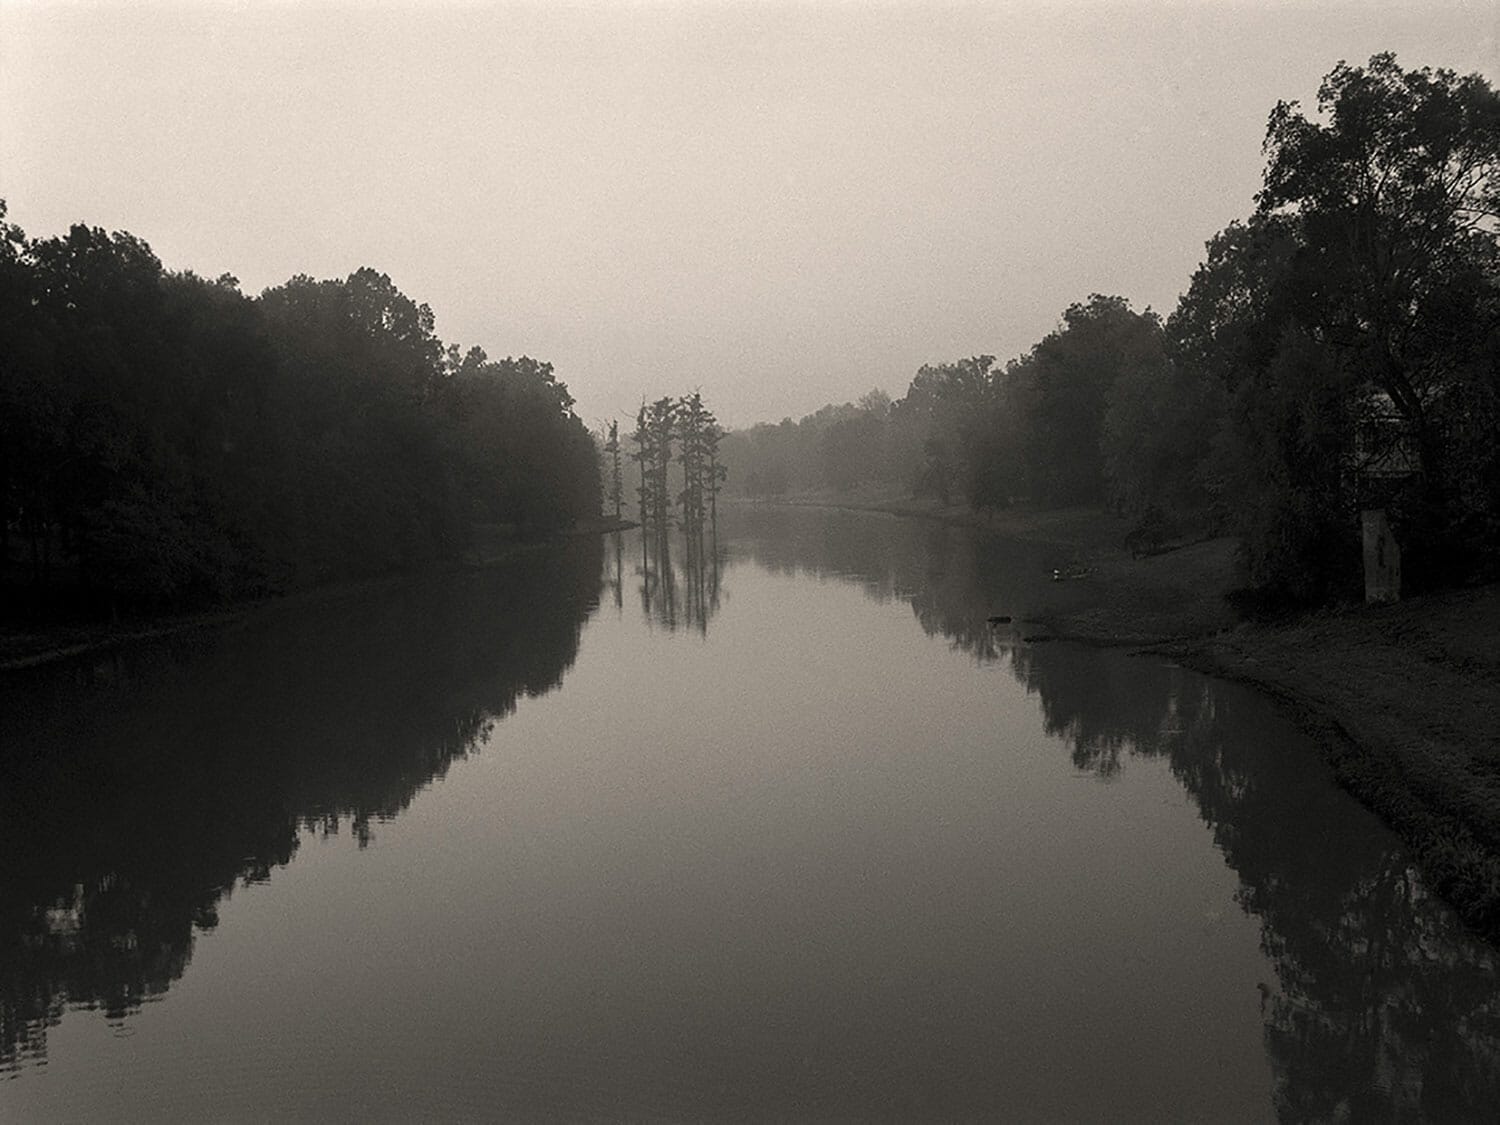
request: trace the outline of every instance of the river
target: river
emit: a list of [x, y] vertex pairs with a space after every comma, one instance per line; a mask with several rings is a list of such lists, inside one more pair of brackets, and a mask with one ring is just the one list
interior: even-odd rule
[[0, 1120], [548, 1119], [1489, 1120], [1500, 1101], [1500, 1009], [1493, 953], [1428, 894], [1398, 841], [1332, 784], [1314, 745], [1254, 693], [1153, 659], [1025, 639], [1025, 627], [986, 624], [989, 614], [1022, 614], [1047, 596], [1048, 550], [938, 524], [847, 512], [739, 507], [723, 515], [717, 555], [643, 567], [638, 533], [529, 552], [502, 568], [269, 608], [226, 628], [0, 678]]

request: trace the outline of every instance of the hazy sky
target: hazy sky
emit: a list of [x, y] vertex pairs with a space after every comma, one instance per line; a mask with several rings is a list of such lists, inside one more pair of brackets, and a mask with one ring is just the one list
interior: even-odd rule
[[1067, 304], [1102, 291], [1169, 312], [1212, 234], [1253, 206], [1266, 116], [1279, 97], [1313, 103], [1320, 78], [1338, 61], [1393, 49], [1404, 66], [1439, 65], [1500, 80], [1500, 0], [1437, 4], [664, 4], [600, 5], [344, 4], [55, 5], [0, 0], [0, 195], [28, 234], [59, 234], [76, 220], [145, 237], [169, 267], [236, 275], [251, 294], [299, 272], [328, 278], [373, 265], [434, 310], [443, 340], [552, 360], [587, 421], [632, 413], [641, 398], [700, 388], [730, 425], [800, 414], [879, 386], [899, 397], [918, 366], [973, 354], [1018, 355], [1053, 327]]

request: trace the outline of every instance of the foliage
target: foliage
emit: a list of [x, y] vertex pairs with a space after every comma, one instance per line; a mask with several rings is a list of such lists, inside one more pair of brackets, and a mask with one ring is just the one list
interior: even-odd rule
[[63, 237], [31, 240], [6, 222], [0, 205], [0, 506], [5, 561], [32, 589], [34, 607], [64, 595], [87, 610], [127, 604], [190, 605], [425, 565], [456, 557], [475, 519], [545, 530], [598, 511], [599, 481], [588, 440], [550, 366], [527, 358], [490, 363], [477, 348], [462, 356], [436, 339], [431, 310], [404, 296], [383, 273], [363, 268], [341, 281], [297, 277], [252, 299], [228, 275], [215, 281], [167, 270], [140, 238], [77, 225]]
[[1313, 601], [1357, 593], [1359, 539], [1352, 445], [1354, 430], [1349, 380], [1328, 349], [1309, 336], [1290, 328], [1273, 358], [1236, 397], [1233, 407], [1237, 438], [1234, 448], [1238, 521], [1252, 582], [1300, 601]]
[[1294, 316], [1328, 346], [1348, 376], [1348, 394], [1366, 407], [1387, 403], [1418, 456], [1417, 475], [1393, 500], [1408, 543], [1406, 573], [1420, 583], [1459, 580], [1476, 569], [1495, 542], [1473, 539], [1474, 530], [1493, 526], [1500, 498], [1475, 486], [1493, 477], [1493, 451], [1477, 447], [1467, 435], [1499, 423], [1491, 394], [1500, 255], [1495, 236], [1500, 217], [1500, 98], [1479, 75], [1461, 77], [1446, 69], [1402, 71], [1391, 54], [1377, 54], [1362, 68], [1339, 63], [1317, 93], [1321, 121], [1309, 120], [1295, 103], [1279, 103], [1271, 115], [1266, 140], [1268, 163], [1258, 210], [1290, 219], [1298, 237], [1292, 272], [1300, 306]]
[[776, 424], [764, 423], [726, 434], [721, 445], [722, 460], [729, 470], [729, 489], [743, 496], [772, 497], [830, 487], [846, 490], [875, 477], [884, 480], [891, 462], [885, 445], [860, 444], [868, 441], [883, 442], [891, 400], [881, 392], [870, 392], [857, 404], [828, 405], [796, 422], [789, 417]]
[[619, 520], [622, 516], [623, 494], [623, 480], [621, 470], [621, 448], [617, 421], [611, 420], [608, 427], [606, 437], [602, 445], [602, 451], [607, 459], [608, 479], [606, 498], [612, 506], [615, 519]]
[[1104, 459], [1105, 412], [1111, 389], [1124, 372], [1161, 361], [1161, 321], [1151, 312], [1135, 313], [1124, 298], [1094, 294], [1087, 302], [1072, 305], [1063, 313], [1063, 325], [1035, 346], [1030, 354], [1009, 373], [1025, 420], [1023, 454], [1032, 497], [1045, 504], [1097, 503], [1104, 499], [1106, 490]]
[[992, 390], [993, 356], [983, 355], [951, 363], [923, 366], [915, 376], [904, 398], [892, 405], [892, 416], [898, 431], [903, 431], [908, 449], [914, 441], [920, 442], [921, 458], [911, 484], [914, 496], [932, 496], [944, 505], [951, 503], [961, 486], [967, 481]]
[[1169, 511], [1209, 526], [1217, 527], [1224, 488], [1215, 459], [1215, 438], [1223, 423], [1227, 400], [1222, 384], [1185, 365], [1171, 362], [1164, 354], [1155, 359], [1126, 366], [1108, 390], [1101, 436], [1101, 457], [1108, 498], [1119, 509], [1133, 514]]

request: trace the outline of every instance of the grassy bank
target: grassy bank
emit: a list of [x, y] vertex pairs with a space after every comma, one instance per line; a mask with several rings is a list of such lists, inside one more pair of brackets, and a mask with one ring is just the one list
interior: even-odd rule
[[1190, 666], [1251, 684], [1280, 699], [1321, 745], [1340, 783], [1381, 816], [1413, 850], [1430, 886], [1458, 909], [1468, 923], [1492, 941], [1500, 941], [1500, 586], [1412, 598], [1394, 606], [1350, 608], [1267, 625], [1244, 625], [1176, 647], [1176, 654]]
[[1122, 547], [1128, 523], [1099, 510], [1011, 511], [989, 516], [917, 501], [876, 497], [803, 496], [792, 502], [873, 510], [986, 528], [1021, 539], [1056, 545], [1074, 559], [1082, 577], [1058, 583], [1028, 615], [1041, 635], [1149, 650], [1209, 673], [1250, 684], [1277, 699], [1321, 747], [1341, 784], [1385, 820], [1412, 850], [1431, 888], [1451, 903], [1475, 930], [1500, 943], [1500, 586], [1412, 598], [1394, 606], [1348, 606], [1271, 622], [1241, 622], [1224, 596], [1243, 584], [1230, 539], [1185, 544], [1150, 557], [1134, 558]]

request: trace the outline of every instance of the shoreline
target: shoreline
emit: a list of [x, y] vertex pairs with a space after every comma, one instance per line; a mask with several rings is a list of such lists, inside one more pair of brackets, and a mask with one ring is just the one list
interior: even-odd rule
[[502, 565], [517, 555], [587, 536], [607, 534], [639, 526], [630, 520], [603, 517], [538, 540], [511, 540], [470, 547], [461, 557], [430, 572], [410, 571], [340, 581], [233, 603], [196, 612], [144, 616], [122, 623], [55, 624], [26, 628], [0, 628], [0, 675], [190, 633], [203, 629], [228, 627], [252, 614], [271, 609], [292, 608], [357, 596], [422, 577], [424, 573], [453, 574], [483, 570]]
[[1134, 558], [1122, 545], [1131, 521], [1095, 507], [1076, 507], [1042, 511], [1020, 507], [983, 513], [961, 506], [870, 495], [847, 498], [813, 493], [780, 500], [732, 500], [737, 504], [823, 508], [928, 520], [983, 531], [1000, 537], [1051, 548], [1058, 567], [1073, 569], [1074, 576], [1052, 583], [1045, 600], [1031, 605], [1003, 607], [1005, 612], [1039, 629], [1029, 639], [1071, 640], [1093, 645], [1134, 648], [1179, 642], [1238, 625], [1240, 619], [1221, 594], [1241, 584], [1234, 541], [1228, 537], [1180, 542], [1154, 554]]
[[1421, 595], [1390, 605], [1342, 605], [1266, 621], [1243, 620], [1223, 598], [1242, 583], [1231, 539], [1182, 544], [1136, 559], [1122, 545], [1128, 522], [1096, 508], [1039, 512], [1017, 509], [987, 515], [913, 501], [867, 496], [848, 499], [818, 495], [769, 502], [837, 508], [935, 520], [1068, 550], [1089, 569], [1086, 579], [1058, 583], [1048, 603], [1017, 615], [1042, 627], [1030, 640], [1068, 641], [1174, 660], [1196, 671], [1249, 686], [1275, 701], [1320, 748], [1337, 784], [1381, 818], [1408, 847], [1429, 888], [1455, 908], [1468, 926], [1491, 943], [1500, 944], [1500, 584]]
[[1249, 686], [1275, 700], [1320, 746], [1338, 784], [1383, 820], [1409, 848], [1430, 889], [1452, 905], [1469, 926], [1492, 943], [1500, 944], [1500, 645], [1500, 587], [1490, 586], [1418, 596], [1389, 606], [1360, 606], [1268, 624], [1245, 624], [1223, 633], [1147, 648], [1146, 653], [1170, 657], [1196, 670]]

